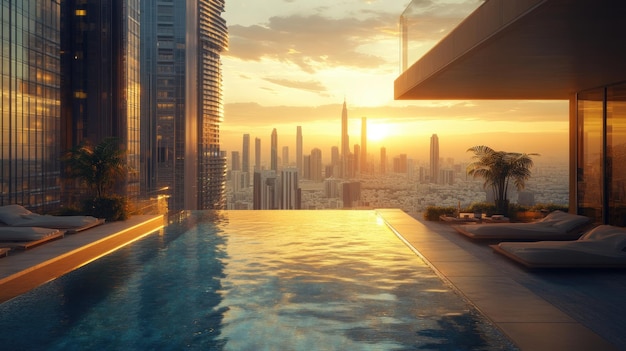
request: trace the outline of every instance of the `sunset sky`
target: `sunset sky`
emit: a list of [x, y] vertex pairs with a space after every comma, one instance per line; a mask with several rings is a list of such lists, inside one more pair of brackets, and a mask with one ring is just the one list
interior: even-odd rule
[[[273, 128], [277, 129], [280, 156], [283, 145], [289, 147], [291, 161], [295, 162], [295, 135], [298, 124], [303, 128], [305, 154], [315, 147], [320, 148], [325, 161], [329, 160], [331, 146], [340, 146], [341, 111], [344, 98], [348, 107], [350, 145], [360, 144], [361, 117], [368, 117], [368, 152], [377, 162], [380, 148], [384, 146], [390, 159], [402, 153], [419, 161], [427, 162], [430, 136], [436, 133], [439, 137], [441, 157], [464, 161], [472, 156], [465, 150], [476, 145], [486, 145], [499, 150], [542, 154], [540, 161], [566, 161], [568, 138], [568, 103], [564, 101], [393, 101], [393, 82], [400, 73], [398, 23], [400, 15], [409, 4], [409, 0], [227, 0], [224, 16], [229, 27], [230, 47], [223, 57], [225, 117], [221, 129], [222, 149], [228, 152], [241, 150], [243, 133], [251, 135], [251, 153], [254, 154], [254, 138], [262, 139], [263, 160], [269, 160], [270, 136]], [[439, 8], [425, 1], [421, 39], [426, 47], [439, 40], [443, 27], [455, 16], [454, 9], [476, 6], [477, 0], [445, 0], [446, 8]]]

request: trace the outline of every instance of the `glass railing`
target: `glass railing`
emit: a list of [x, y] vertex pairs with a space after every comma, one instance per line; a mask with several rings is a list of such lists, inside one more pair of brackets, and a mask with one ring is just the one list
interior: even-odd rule
[[413, 0], [404, 11], [400, 18], [401, 68], [401, 72], [403, 72], [416, 62], [449, 33], [470, 14], [487, 0], [437, 0], [431, 1]]

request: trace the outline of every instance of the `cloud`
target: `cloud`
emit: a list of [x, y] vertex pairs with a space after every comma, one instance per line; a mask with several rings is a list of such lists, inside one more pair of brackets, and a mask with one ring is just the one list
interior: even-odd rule
[[397, 15], [381, 13], [374, 13], [369, 17], [361, 20], [355, 17], [345, 18], [330, 18], [319, 14], [307, 15], [276, 16], [270, 18], [266, 24], [245, 26], [241, 25], [233, 25], [229, 27], [229, 50], [226, 55], [246, 61], [259, 61], [267, 59], [293, 64], [308, 73], [313, 73], [320, 69], [338, 66], [367, 69], [377, 68], [389, 63], [383, 56], [359, 51], [362, 46], [381, 40], [396, 40]]
[[321, 93], [325, 96], [328, 96], [328, 94], [323, 94], [327, 92], [326, 88], [320, 81], [297, 81], [284, 79], [272, 78], [264, 78], [264, 80], [277, 85], [290, 88], [302, 90], [310, 92]]

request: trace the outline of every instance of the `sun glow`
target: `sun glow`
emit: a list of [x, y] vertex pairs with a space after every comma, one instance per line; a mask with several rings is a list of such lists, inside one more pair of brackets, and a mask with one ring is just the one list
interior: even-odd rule
[[372, 124], [367, 126], [367, 139], [371, 141], [379, 141], [383, 140], [389, 136], [390, 136], [390, 130], [391, 130], [390, 126], [389, 126], [385, 124]]

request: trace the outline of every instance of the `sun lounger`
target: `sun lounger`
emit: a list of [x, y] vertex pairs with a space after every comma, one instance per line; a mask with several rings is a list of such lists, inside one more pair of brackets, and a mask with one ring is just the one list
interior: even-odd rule
[[36, 227], [13, 227], [5, 226], [0, 228], [0, 247], [5, 247], [13, 249], [20, 249], [24, 250], [49, 241], [61, 238], [64, 236], [64, 232], [57, 229]]
[[626, 268], [626, 228], [607, 225], [601, 225], [589, 231], [577, 240], [571, 241], [543, 241], [526, 243], [520, 242], [504, 242], [497, 245], [491, 245], [495, 252], [499, 253], [529, 268]]
[[62, 216], [42, 215], [34, 213], [19, 205], [7, 205], [0, 207], [0, 221], [8, 226], [17, 227], [41, 227], [59, 229], [65, 230], [68, 234], [78, 232], [104, 223], [104, 219], [100, 219], [90, 216]]
[[8, 256], [8, 252], [12, 249], [8, 248], [2, 247], [0, 249], [0, 257], [4, 257]]
[[548, 240], [574, 240], [580, 237], [590, 225], [590, 220], [588, 217], [572, 214], [557, 210], [550, 213], [545, 217], [534, 222], [526, 223], [506, 223], [484, 224], [453, 226], [456, 231], [472, 239], [479, 240], [494, 240], [513, 241], [520, 240], [525, 241]]

